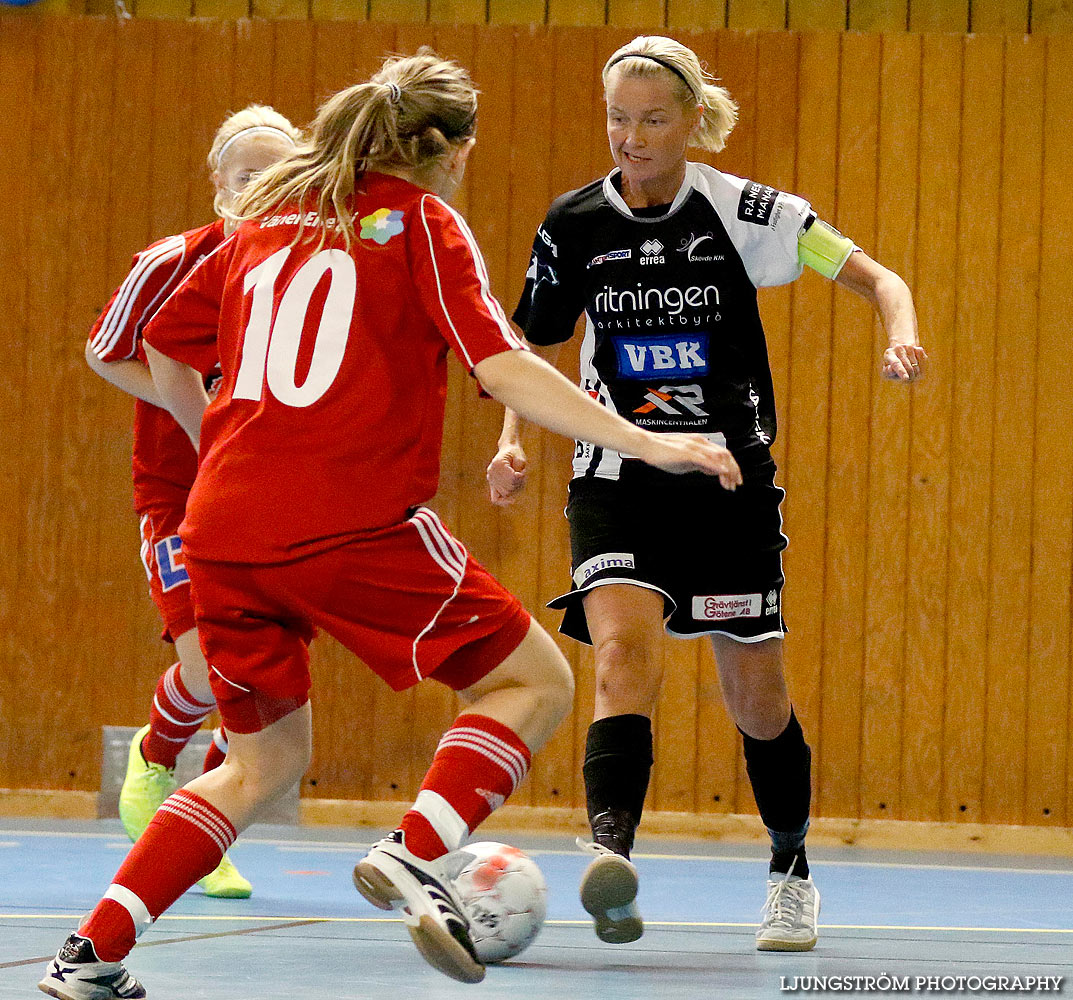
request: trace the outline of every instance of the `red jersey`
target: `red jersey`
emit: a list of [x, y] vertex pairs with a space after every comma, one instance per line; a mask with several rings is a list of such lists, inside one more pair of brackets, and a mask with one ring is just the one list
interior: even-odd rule
[[348, 204], [355, 220], [355, 236], [348, 253], [333, 217], [324, 222], [308, 211], [302, 241], [293, 245], [300, 217], [287, 207], [245, 224], [189, 275], [146, 327], [145, 340], [166, 355], [201, 370], [205, 352], [217, 338], [223, 381], [203, 420], [201, 464], [181, 533], [185, 551], [200, 559], [252, 563], [278, 562], [329, 549], [367, 531], [398, 523], [437, 490], [446, 386], [446, 355], [450, 348], [470, 371], [487, 356], [523, 347], [489, 289], [487, 269], [470, 229], [459, 214], [434, 195], [401, 179], [371, 172]]
[[[220, 245], [224, 238], [223, 220], [156, 242], [134, 257], [130, 271], [92, 327], [89, 337], [93, 352], [105, 363], [134, 358], [145, 361], [141, 343], [142, 330], [155, 311], [197, 263]], [[161, 500], [184, 504], [197, 472], [197, 457], [187, 435], [167, 411], [138, 399], [135, 403], [132, 465], [134, 485], [134, 502], [137, 509]]]

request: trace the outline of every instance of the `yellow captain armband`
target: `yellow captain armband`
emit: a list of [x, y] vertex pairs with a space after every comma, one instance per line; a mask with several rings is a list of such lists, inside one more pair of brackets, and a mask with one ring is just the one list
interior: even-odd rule
[[798, 261], [830, 279], [835, 278], [855, 248], [853, 241], [844, 236], [832, 227], [812, 215], [802, 228], [798, 236]]

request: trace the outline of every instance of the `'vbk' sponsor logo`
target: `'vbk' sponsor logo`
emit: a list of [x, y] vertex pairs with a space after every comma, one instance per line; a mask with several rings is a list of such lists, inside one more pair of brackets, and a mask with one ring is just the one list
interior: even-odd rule
[[615, 337], [613, 341], [617, 355], [619, 375], [623, 377], [645, 379], [655, 376], [667, 377], [679, 372], [693, 376], [707, 374], [709, 370], [708, 353], [709, 342], [707, 333], [699, 333], [684, 337], [667, 337], [636, 340]]

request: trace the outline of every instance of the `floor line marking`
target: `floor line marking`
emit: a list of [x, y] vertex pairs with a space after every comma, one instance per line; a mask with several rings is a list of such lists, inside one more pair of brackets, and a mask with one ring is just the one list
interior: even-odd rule
[[[1003, 866], [941, 864], [937, 863], [883, 862], [859, 860], [821, 860], [813, 861], [816, 868], [834, 867], [963, 872], [1043, 876], [1073, 876], [1073, 868], [1055, 869]], [[237, 845], [254, 844], [273, 846], [288, 853], [299, 852], [308, 849], [312, 854], [320, 848], [330, 853], [367, 850], [373, 842], [317, 841], [293, 840], [252, 836], [240, 838]], [[663, 860], [732, 863], [754, 865], [764, 860], [762, 856], [739, 856], [634, 852], [632, 857], [647, 860]], [[35, 837], [58, 837], [104, 839], [117, 840], [117, 833], [108, 833], [75, 831], [71, 832], [0, 829], [0, 836]], [[530, 856], [582, 856], [575, 849], [528, 849]], [[757, 850], [761, 852], [762, 845], [757, 844]]]
[[[239, 922], [252, 921], [273, 921], [270, 925], [252, 930], [266, 930], [279, 927], [302, 926], [308, 923], [402, 923], [402, 918], [386, 917], [344, 917], [322, 916], [298, 921], [288, 916], [163, 914], [156, 923], [167, 921]], [[908, 925], [872, 925], [820, 923], [819, 927], [826, 930], [907, 931], [1013, 934], [1040, 934], [1073, 935], [1073, 928], [982, 927], [968, 926]], [[755, 922], [673, 921], [661, 921], [645, 920], [645, 927], [681, 928], [685, 927], [708, 928], [755, 928]], [[84, 914], [0, 914], [0, 920], [63, 919], [67, 920], [80, 919]], [[552, 919], [545, 921], [546, 926], [589, 926], [590, 920]], [[236, 934], [238, 930], [219, 934]]]
[[[323, 923], [323, 919], [318, 918], [293, 921], [288, 924], [273, 924], [260, 927], [244, 928], [233, 930], [200, 934], [174, 938], [146, 941], [138, 945], [138, 949], [148, 947], [241, 935], [246, 935], [283, 928], [304, 926]], [[0, 963], [0, 969], [14, 968], [51, 961], [54, 955], [43, 956], [4, 963]]]

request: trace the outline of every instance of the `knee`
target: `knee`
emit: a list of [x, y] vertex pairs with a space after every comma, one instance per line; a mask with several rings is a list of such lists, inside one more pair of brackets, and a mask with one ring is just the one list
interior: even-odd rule
[[297, 748], [292, 752], [268, 760], [244, 761], [241, 757], [225, 762], [224, 767], [232, 767], [233, 780], [238, 783], [243, 798], [250, 802], [265, 803], [274, 800], [289, 791], [305, 774], [312, 761], [312, 745], [307, 748]]
[[594, 646], [597, 676], [610, 678], [624, 675], [632, 677], [648, 675], [659, 670], [660, 662], [652, 643], [644, 636], [624, 631], [602, 637]]
[[551, 670], [542, 691], [542, 699], [547, 715], [555, 720], [556, 724], [564, 718], [572, 708], [575, 690], [574, 676], [566, 659], [560, 655]]

